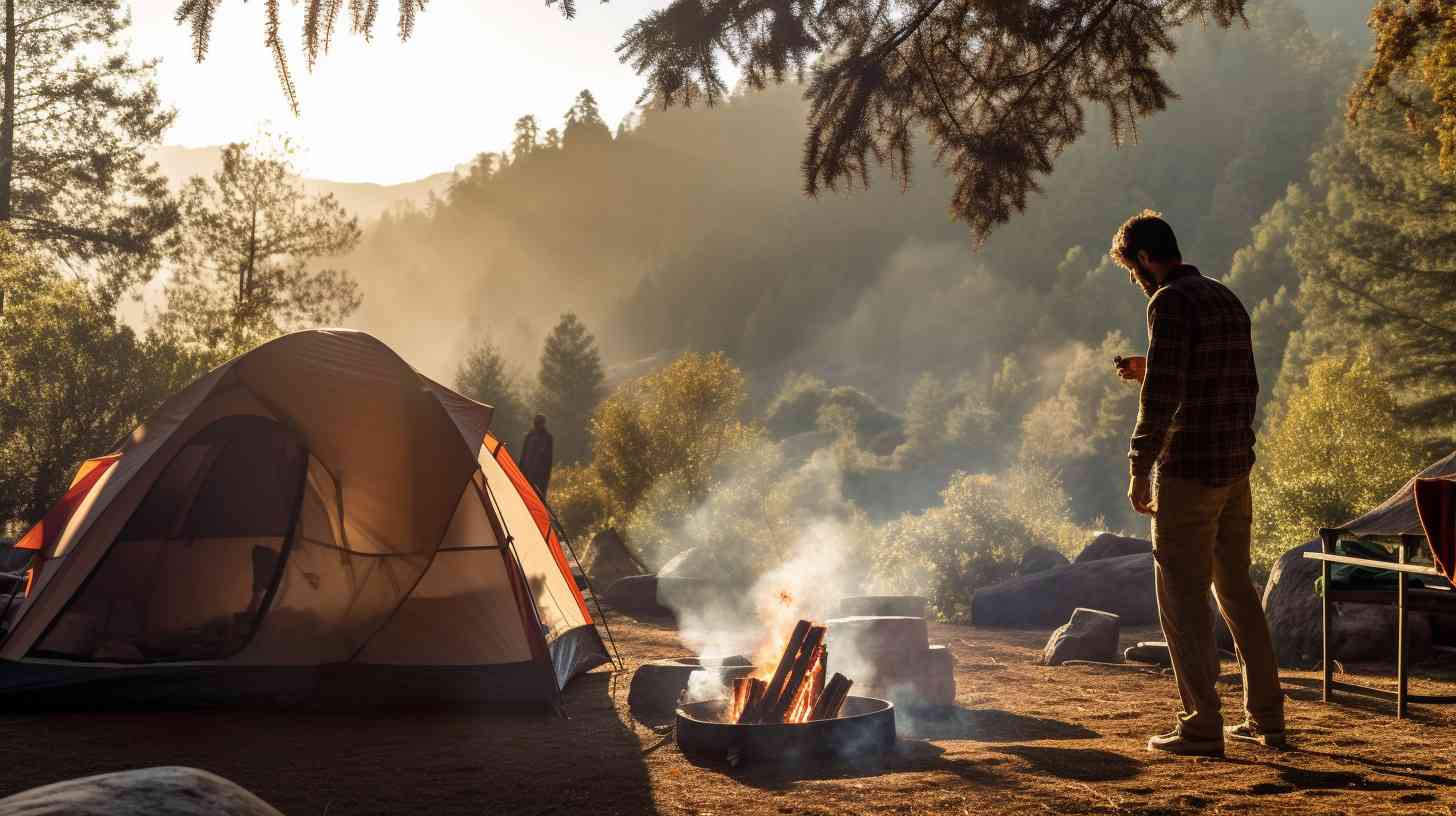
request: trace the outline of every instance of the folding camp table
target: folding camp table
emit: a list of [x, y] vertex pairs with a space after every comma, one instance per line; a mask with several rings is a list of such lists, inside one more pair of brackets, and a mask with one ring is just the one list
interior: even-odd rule
[[[1321, 562], [1321, 601], [1322, 635], [1321, 651], [1322, 701], [1329, 702], [1336, 690], [1395, 702], [1397, 719], [1406, 717], [1410, 702], [1432, 704], [1456, 703], [1456, 695], [1411, 695], [1408, 689], [1408, 664], [1409, 656], [1407, 618], [1409, 611], [1456, 612], [1456, 592], [1438, 569], [1431, 564], [1411, 563], [1413, 553], [1426, 553], [1427, 543], [1424, 535], [1357, 536], [1362, 542], [1379, 544], [1394, 549], [1395, 561], [1390, 561], [1342, 555], [1332, 552], [1340, 538], [1356, 538], [1347, 534], [1348, 528], [1338, 529], [1321, 529], [1321, 552], [1305, 552], [1304, 557]], [[1397, 679], [1395, 691], [1333, 679], [1331, 653], [1331, 605], [1334, 601], [1392, 605], [1396, 608], [1396, 647]], [[1331, 564], [1346, 564], [1395, 573], [1396, 582], [1392, 589], [1333, 589], [1331, 581]], [[1410, 576], [1420, 576], [1428, 585], [1417, 589], [1409, 586]]]

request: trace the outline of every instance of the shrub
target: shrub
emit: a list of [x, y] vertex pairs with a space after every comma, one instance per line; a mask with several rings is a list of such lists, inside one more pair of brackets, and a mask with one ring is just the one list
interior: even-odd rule
[[1253, 555], [1256, 567], [1268, 569], [1285, 551], [1314, 537], [1319, 527], [1341, 523], [1376, 506], [1401, 486], [1422, 465], [1420, 445], [1409, 430], [1396, 422], [1397, 403], [1388, 376], [1363, 352], [1350, 358], [1324, 357], [1311, 364], [1305, 384], [1290, 395], [1286, 405], [1273, 407], [1262, 433], [1251, 484], [1255, 499]]
[[1012, 577], [1025, 550], [1035, 545], [1067, 550], [1086, 534], [1065, 518], [1066, 499], [1057, 480], [1046, 471], [1015, 468], [1001, 476], [961, 473], [954, 476], [941, 494], [942, 504], [916, 514], [907, 514], [883, 528], [880, 547], [872, 554], [875, 584], [884, 591], [924, 594], [942, 619], [968, 620], [974, 590]]

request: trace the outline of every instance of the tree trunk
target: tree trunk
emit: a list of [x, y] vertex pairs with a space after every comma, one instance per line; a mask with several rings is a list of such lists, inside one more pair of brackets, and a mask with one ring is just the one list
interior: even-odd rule
[[5, 0], [5, 46], [3, 68], [4, 95], [3, 109], [0, 113], [0, 222], [9, 222], [12, 217], [12, 189], [14, 146], [15, 94], [16, 59], [18, 34], [15, 22], [15, 0]]

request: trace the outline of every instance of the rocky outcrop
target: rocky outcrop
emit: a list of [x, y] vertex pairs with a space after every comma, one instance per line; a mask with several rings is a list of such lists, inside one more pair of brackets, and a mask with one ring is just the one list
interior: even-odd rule
[[1017, 575], [1029, 575], [1057, 567], [1065, 566], [1070, 563], [1066, 557], [1059, 552], [1050, 548], [1042, 546], [1034, 546], [1027, 549], [1023, 554], [1017, 570]]
[[1094, 561], [1152, 552], [1152, 543], [1147, 540], [1120, 536], [1105, 532], [1097, 535], [1075, 558], [1072, 563], [1079, 564]]
[[1118, 615], [1122, 623], [1130, 626], [1155, 624], [1158, 620], [1151, 553], [1072, 564], [1014, 578], [1000, 584], [976, 590], [972, 599], [972, 624], [980, 626], [1019, 627], [1029, 628], [1054, 627], [1066, 621], [1078, 607], [1102, 610]]
[[238, 785], [208, 772], [186, 767], [155, 767], [73, 779], [21, 792], [0, 801], [0, 816], [283, 816], [280, 812]]
[[1088, 660], [1102, 662], [1116, 662], [1120, 628], [1118, 615], [1093, 609], [1079, 608], [1073, 612], [1069, 621], [1054, 631], [1049, 638], [1043, 652], [1042, 662], [1046, 665], [1059, 665], [1068, 660]]

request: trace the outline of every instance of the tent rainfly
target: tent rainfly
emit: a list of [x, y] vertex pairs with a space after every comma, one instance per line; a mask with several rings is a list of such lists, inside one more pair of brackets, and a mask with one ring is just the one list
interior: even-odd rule
[[492, 408], [467, 399], [417, 373], [384, 344], [365, 333], [331, 330], [290, 333], [224, 364], [169, 399], [112, 454], [85, 463], [62, 501], [15, 546], [35, 552], [29, 579], [5, 609], [0, 649], [0, 694], [116, 680], [167, 700], [169, 688], [217, 694], [279, 690], [366, 702], [409, 700], [552, 701], [572, 677], [608, 661], [607, 652], [572, 576], [545, 507], [502, 445], [488, 433]]

